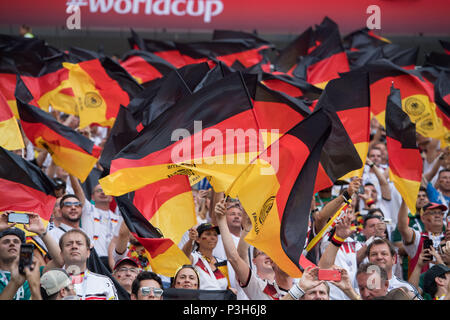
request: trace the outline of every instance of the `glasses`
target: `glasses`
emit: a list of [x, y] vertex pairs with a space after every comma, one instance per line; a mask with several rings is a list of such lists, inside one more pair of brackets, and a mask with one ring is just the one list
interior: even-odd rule
[[83, 206], [82, 205], [82, 203], [80, 202], [63, 202], [63, 206], [68, 207], [74, 206], [79, 207]]
[[103, 192], [103, 188], [102, 190], [101, 188], [99, 189], [94, 190], [95, 193], [99, 193]]
[[139, 269], [137, 268], [133, 268], [121, 267], [117, 270], [120, 272], [126, 272], [128, 271], [135, 274], [139, 273]]
[[151, 287], [142, 287], [141, 286], [140, 291], [143, 296], [148, 296], [152, 291], [153, 293], [153, 295], [157, 298], [161, 297], [163, 293], [163, 290], [159, 288]]

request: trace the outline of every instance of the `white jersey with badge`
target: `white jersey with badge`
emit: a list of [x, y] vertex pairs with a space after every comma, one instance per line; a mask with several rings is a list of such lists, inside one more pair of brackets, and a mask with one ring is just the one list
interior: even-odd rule
[[77, 296], [82, 300], [118, 300], [118, 297], [116, 289], [111, 279], [106, 276], [91, 272], [87, 270], [80, 276], [72, 277], [74, 288]]
[[260, 278], [249, 267], [249, 278], [245, 284], [240, 283], [240, 285], [247, 296], [251, 300], [278, 300], [282, 298], [288, 292], [279, 288], [275, 281], [271, 282]]
[[96, 250], [99, 257], [108, 256], [108, 247], [113, 237], [118, 235], [123, 218], [120, 215], [116, 214], [110, 210], [102, 210], [97, 208], [90, 202], [86, 200], [83, 207], [83, 212], [81, 220], [81, 227], [87, 234], [91, 240]]

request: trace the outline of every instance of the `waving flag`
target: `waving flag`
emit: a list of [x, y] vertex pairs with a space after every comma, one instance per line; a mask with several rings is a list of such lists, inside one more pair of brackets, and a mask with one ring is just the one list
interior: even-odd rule
[[434, 89], [436, 104], [436, 112], [437, 116], [442, 122], [444, 134], [441, 140], [441, 148], [445, 148], [446, 146], [450, 146], [450, 74], [442, 71], [436, 81], [434, 85]]
[[18, 86], [18, 92], [16, 95], [21, 124], [25, 134], [34, 146], [47, 150], [56, 164], [71, 174], [79, 178], [81, 182], [84, 182], [100, 156], [101, 149], [90, 140], [84, 136], [70, 128], [61, 124], [49, 114], [35, 106], [30, 105], [23, 100], [26, 93], [22, 92], [23, 87]]
[[410, 211], [414, 214], [416, 211], [416, 202], [422, 176], [422, 168], [423, 162], [418, 148], [416, 144], [416, 133], [414, 124], [411, 122], [408, 116], [402, 109], [400, 92], [392, 86], [390, 95], [388, 97], [386, 109], [386, 130], [387, 148], [389, 155], [389, 175], [395, 186], [402, 196]]
[[54, 192], [55, 185], [40, 168], [12, 152], [0, 147], [0, 160], [1, 164], [0, 169], [0, 211], [4, 211], [8, 210], [22, 212], [33, 212], [38, 214], [45, 221], [49, 222], [56, 200], [56, 196]]
[[176, 69], [174, 66], [165, 60], [152, 53], [144, 51], [138, 50], [133, 50], [126, 53], [122, 59], [121, 58], [120, 64], [128, 73], [132, 75], [135, 80], [140, 84], [144, 85], [145, 83], [153, 80], [162, 77], [171, 71]]
[[163, 237], [160, 231], [153, 226], [133, 204], [126, 194], [115, 198], [120, 211], [125, 222], [128, 228], [133, 235], [145, 248], [149, 255], [151, 268], [156, 273], [164, 275], [168, 277], [172, 277], [180, 266], [190, 263], [189, 259], [178, 247], [171, 239]]
[[15, 150], [24, 148], [24, 144], [21, 131], [18, 125], [17, 120], [14, 116], [6, 99], [0, 91], [0, 146], [9, 150]]

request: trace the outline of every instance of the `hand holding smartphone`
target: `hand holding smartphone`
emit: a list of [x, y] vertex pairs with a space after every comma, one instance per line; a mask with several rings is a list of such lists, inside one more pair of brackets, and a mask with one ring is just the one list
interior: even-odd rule
[[341, 281], [341, 274], [339, 270], [327, 269], [319, 269], [318, 272], [318, 280], [329, 281], [334, 281], [338, 282]]
[[8, 215], [8, 223], [13, 223], [26, 224], [30, 224], [29, 215], [25, 213], [9, 212]]
[[20, 249], [19, 266], [19, 273], [24, 274], [25, 274], [24, 269], [27, 267], [31, 268], [31, 267], [33, 260], [34, 245], [32, 244], [22, 244]]

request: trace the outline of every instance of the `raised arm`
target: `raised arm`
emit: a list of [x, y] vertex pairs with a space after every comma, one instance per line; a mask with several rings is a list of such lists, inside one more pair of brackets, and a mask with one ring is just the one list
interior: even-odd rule
[[319, 261], [318, 265], [320, 268], [327, 269], [331, 268], [334, 265], [336, 257], [340, 247], [347, 237], [349, 237], [354, 231], [351, 230], [351, 216], [344, 216], [341, 220], [337, 222], [335, 231], [331, 239], [329, 244], [326, 248]]
[[193, 246], [194, 242], [196, 241], [198, 237], [198, 233], [196, 229], [193, 227], [189, 229], [189, 239], [184, 245], [182, 249], [182, 250], [190, 260], [192, 264], [193, 260], [192, 254]]
[[77, 178], [70, 174], [70, 176], [69, 174], [71, 184], [74, 191], [74, 194], [79, 198], [81, 203], [82, 203], [82, 206], [84, 206], [86, 199], [83, 189], [82, 189], [80, 181]]
[[47, 233], [47, 229], [43, 224], [42, 220], [38, 214], [33, 213], [29, 214], [30, 220], [29, 226], [25, 225], [26, 230], [37, 234], [43, 241], [48, 251], [48, 252], [52, 259], [46, 266], [44, 270], [45, 271], [51, 268], [60, 268], [64, 265], [64, 261], [61, 255], [61, 251], [58, 243], [54, 239], [54, 238]]
[[408, 217], [408, 209], [404, 200], [402, 200], [402, 203], [399, 210], [398, 217], [398, 221], [397, 226], [400, 233], [405, 244], [409, 244], [413, 241], [414, 231], [410, 226], [409, 228]]
[[248, 279], [250, 271], [249, 265], [245, 260], [240, 257], [236, 248], [231, 234], [228, 227], [226, 219], [226, 214], [225, 199], [223, 199], [216, 204], [215, 209], [216, 220], [219, 227], [226, 255], [228, 260], [232, 266], [236, 274], [238, 281], [245, 284]]
[[246, 213], [244, 211], [242, 219], [242, 225], [243, 229], [242, 229], [240, 234], [240, 238], [237, 249], [239, 255], [249, 266], [250, 264], [248, 253], [249, 245], [245, 240], [245, 238], [251, 230], [252, 226], [251, 220], [250, 219]]
[[391, 193], [389, 184], [385, 175], [368, 157], [365, 162], [368, 164], [375, 174], [379, 182], [382, 198], [386, 200], [391, 200]]
[[[342, 194], [340, 196], [334, 199], [328, 203], [314, 216], [315, 222], [315, 233], [319, 232], [326, 224], [329, 219], [335, 214], [337, 210], [341, 207], [345, 200]], [[361, 184], [361, 178], [354, 178], [350, 183], [347, 190], [348, 198], [351, 198], [358, 190]]]

